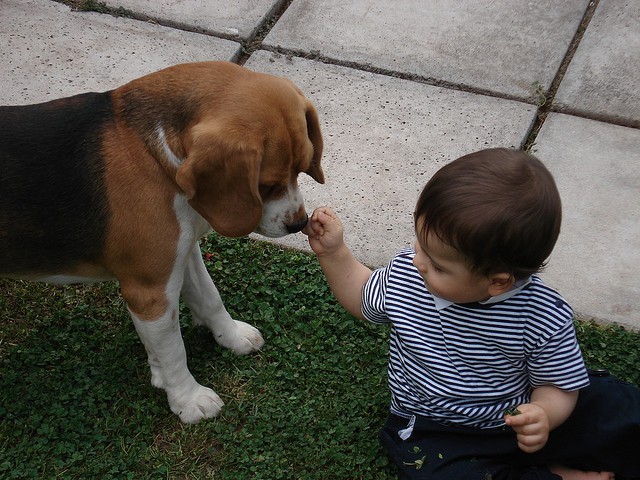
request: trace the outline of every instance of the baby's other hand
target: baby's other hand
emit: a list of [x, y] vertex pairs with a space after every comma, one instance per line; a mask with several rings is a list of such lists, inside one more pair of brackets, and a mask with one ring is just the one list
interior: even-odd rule
[[510, 412], [505, 415], [505, 423], [509, 426], [513, 428], [517, 435], [518, 445], [521, 450], [527, 453], [531, 453], [540, 450], [547, 442], [550, 429], [548, 416], [544, 409], [534, 403], [519, 405], [512, 415]]
[[327, 207], [319, 207], [312, 214], [306, 226], [302, 232], [307, 235], [310, 246], [316, 255], [325, 255], [333, 253], [338, 250], [343, 243], [343, 227], [341, 222], [336, 213]]

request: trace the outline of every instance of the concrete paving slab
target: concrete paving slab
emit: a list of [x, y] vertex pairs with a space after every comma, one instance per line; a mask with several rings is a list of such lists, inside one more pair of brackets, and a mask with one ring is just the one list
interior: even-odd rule
[[[473, 150], [495, 146], [520, 147], [536, 115], [534, 105], [494, 97], [531, 98], [531, 83], [537, 81], [546, 89], [587, 6], [587, 0], [520, 2], [516, 0], [484, 0], [481, 4], [435, 0], [431, 2], [400, 0], [391, 4], [377, 3], [295, 0], [266, 39], [267, 49], [280, 44], [286, 49], [336, 60], [341, 66], [259, 51], [250, 56], [247, 67], [293, 79], [318, 107], [324, 132], [327, 184], [322, 187], [303, 175], [300, 180], [309, 210], [324, 204], [336, 208], [345, 223], [347, 241], [361, 260], [372, 266], [382, 266], [401, 248], [414, 242], [411, 213], [419, 190], [442, 164]], [[556, 175], [565, 203], [564, 230], [544, 277], [568, 298], [578, 313], [639, 329], [640, 210], [636, 207], [640, 185], [640, 131], [560, 114], [550, 114], [537, 138], [536, 152]], [[192, 61], [235, 58], [240, 43], [138, 21], [93, 13], [71, 12], [68, 7], [48, 0], [0, 0], [0, 75], [0, 104], [37, 102], [91, 90], [105, 91], [136, 77], [173, 64]], [[555, 99], [558, 105], [579, 109], [582, 95], [587, 115], [628, 115], [629, 104], [638, 104], [638, 73], [631, 68], [637, 61], [637, 43], [629, 43], [631, 56], [624, 56], [622, 41], [610, 29], [632, 30], [635, 42], [640, 11], [634, 3], [602, 0]], [[166, 11], [167, 23], [176, 11], [174, 22], [230, 38], [223, 28], [238, 28], [238, 39], [247, 33], [243, 25], [216, 21], [218, 13], [228, 19], [253, 9], [267, 13], [276, 0], [246, 0], [229, 5], [214, 2], [211, 12], [200, 13], [204, 27], [193, 19], [193, 10], [199, 3], [140, 0], [108, 0], [112, 6], [129, 2], [143, 15]], [[279, 240], [281, 244], [309, 250], [304, 235], [297, 235]], [[408, 73], [405, 80], [348, 67]], [[629, 66], [625, 77], [606, 71]], [[580, 64], [594, 69], [589, 75], [579, 72]], [[623, 58], [607, 64], [605, 57], [618, 54]], [[461, 86], [463, 91], [427, 85]], [[261, 22], [253, 15], [245, 28]], [[601, 41], [610, 46], [597, 53]], [[628, 10], [614, 14], [621, 5]]]
[[367, 64], [377, 68], [417, 75], [449, 84], [463, 85], [467, 88], [536, 101], [535, 82], [548, 89], [589, 4], [589, 0], [577, 0], [524, 2], [520, 0], [491, 0], [480, 2], [397, 0], [393, 2], [347, 2], [340, 0], [295, 0], [265, 39], [264, 45], [308, 52], [314, 51], [326, 57], [348, 63]]
[[179, 2], [165, 2], [154, 0], [106, 0], [106, 4], [113, 7], [123, 7], [135, 13], [148, 16], [165, 24], [181, 26], [193, 29], [244, 40], [255, 34], [262, 21], [271, 14], [283, 1], [279, 0], [247, 0], [241, 1], [215, 0], [209, 0], [205, 2], [201, 0], [183, 0]]
[[[297, 58], [290, 59], [263, 51], [255, 53], [246, 64], [248, 68], [291, 78], [318, 107], [325, 143], [323, 162], [327, 183], [321, 186], [305, 175], [300, 176], [300, 184], [309, 212], [320, 205], [329, 205], [340, 214], [344, 224], [346, 241], [360, 260], [371, 266], [384, 266], [400, 249], [413, 244], [414, 238], [412, 215], [419, 192], [436, 170], [446, 163], [466, 153], [495, 146], [520, 147], [535, 116], [535, 108], [528, 104], [467, 93]], [[299, 234], [276, 240], [280, 244], [310, 251], [305, 236]]]
[[598, 119], [612, 121], [629, 126], [640, 127], [640, 77], [638, 73], [640, 66], [640, 2], [612, 0], [600, 0], [597, 8], [563, 79], [554, 101], [554, 107], [560, 111], [576, 113]]
[[88, 12], [73, 12], [66, 6], [49, 0], [2, 0], [0, 20], [0, 45], [4, 46], [0, 51], [0, 103], [5, 105], [35, 103], [83, 92], [109, 90], [140, 76], [179, 63], [207, 60], [229, 60], [237, 53], [240, 44], [231, 41], [195, 34], [129, 19]]
[[543, 276], [548, 283], [562, 292], [577, 313], [600, 320], [613, 321], [636, 329], [640, 329], [640, 131], [562, 114], [550, 114], [538, 136], [534, 153], [541, 158], [554, 174], [563, 200], [564, 212], [562, 231], [548, 267]]

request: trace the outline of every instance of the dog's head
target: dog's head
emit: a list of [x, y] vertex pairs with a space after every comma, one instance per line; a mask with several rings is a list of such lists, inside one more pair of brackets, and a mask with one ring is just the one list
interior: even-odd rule
[[202, 111], [202, 118], [192, 128], [186, 159], [177, 171], [176, 180], [189, 199], [190, 204], [220, 234], [232, 237], [241, 236], [254, 232], [270, 237], [277, 237], [302, 230], [308, 219], [297, 181], [299, 173], [306, 173], [320, 183], [325, 183], [321, 163], [323, 145], [317, 112], [312, 104], [293, 83], [288, 80], [245, 70], [244, 74], [237, 78], [226, 88], [222, 99], [216, 99], [210, 110]]

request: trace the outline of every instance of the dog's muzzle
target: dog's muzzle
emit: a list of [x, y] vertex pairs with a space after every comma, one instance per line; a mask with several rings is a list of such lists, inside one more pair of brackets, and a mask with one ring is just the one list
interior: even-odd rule
[[291, 234], [296, 233], [302, 231], [308, 222], [308, 215], [305, 214], [305, 218], [301, 221], [296, 223], [286, 225], [285, 227], [288, 233]]

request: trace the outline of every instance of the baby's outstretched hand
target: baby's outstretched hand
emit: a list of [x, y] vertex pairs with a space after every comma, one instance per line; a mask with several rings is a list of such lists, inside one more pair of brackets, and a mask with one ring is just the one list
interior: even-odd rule
[[327, 255], [333, 253], [338, 250], [343, 243], [343, 227], [341, 222], [337, 215], [329, 207], [319, 207], [313, 213], [303, 231], [308, 237], [309, 244], [316, 255]]
[[548, 416], [544, 410], [539, 406], [535, 404], [523, 404], [514, 409], [507, 412], [505, 416], [505, 423], [513, 428], [517, 435], [518, 446], [523, 452], [530, 453], [540, 450], [547, 442], [550, 429]]

